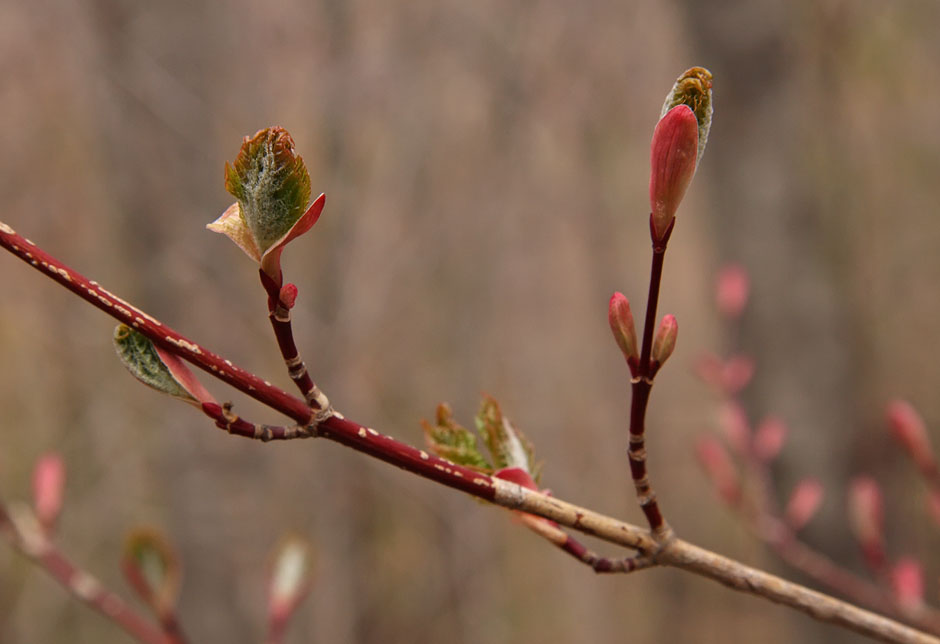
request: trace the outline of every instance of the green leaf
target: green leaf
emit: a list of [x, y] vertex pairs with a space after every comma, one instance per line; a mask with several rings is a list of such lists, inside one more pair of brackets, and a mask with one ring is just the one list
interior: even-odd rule
[[197, 399], [189, 393], [161, 359], [152, 341], [139, 332], [124, 324], [119, 324], [115, 330], [113, 338], [115, 348], [119, 358], [131, 374], [141, 382], [158, 391], [191, 403], [196, 403]]
[[494, 468], [480, 452], [475, 434], [455, 422], [452, 411], [448, 405], [441, 403], [437, 409], [436, 422], [434, 426], [423, 420], [422, 424], [428, 445], [437, 455], [459, 465], [466, 466], [487, 473], [492, 472]]
[[261, 255], [279, 240], [286, 235], [305, 212], [311, 195], [311, 181], [302, 158], [294, 153], [294, 142], [287, 131], [279, 127], [271, 127], [259, 131], [252, 137], [245, 138], [234, 164], [225, 163], [225, 189], [238, 200], [239, 214], [245, 222]]

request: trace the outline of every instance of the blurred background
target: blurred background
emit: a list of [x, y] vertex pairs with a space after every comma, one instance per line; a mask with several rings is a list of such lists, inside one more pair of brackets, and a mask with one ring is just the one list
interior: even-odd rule
[[[721, 504], [694, 461], [693, 441], [715, 429], [717, 400], [691, 371], [702, 352], [727, 350], [729, 339], [712, 306], [713, 276], [726, 261], [740, 262], [751, 273], [753, 294], [739, 342], [758, 362], [744, 401], [754, 420], [776, 413], [793, 428], [775, 472], [783, 495], [805, 475], [821, 477], [828, 496], [806, 539], [852, 569], [862, 569], [846, 527], [844, 494], [851, 475], [870, 472], [886, 487], [890, 555], [918, 554], [928, 566], [928, 600], [937, 598], [938, 538], [923, 511], [923, 486], [884, 430], [884, 403], [905, 396], [940, 431], [939, 283], [940, 109], [938, 3], [861, 0], [706, 2], [369, 0], [256, 2], [0, 1], [0, 219], [59, 258], [197, 341], [286, 388], [290, 384], [271, 336], [256, 269], [230, 241], [203, 228], [233, 201], [223, 189], [222, 170], [245, 136], [274, 123], [289, 129], [327, 206], [317, 228], [285, 252], [285, 275], [300, 287], [294, 330], [314, 377], [345, 414], [415, 445], [422, 441], [419, 424], [445, 399], [468, 426], [485, 390], [529, 436], [545, 464], [542, 482], [560, 497], [639, 523], [626, 462], [627, 372], [606, 325], [607, 298], [620, 289], [642, 310], [648, 276], [648, 144], [663, 98], [677, 75], [694, 64], [708, 67], [715, 77], [715, 121], [701, 168], [679, 213], [666, 264], [661, 311], [675, 313], [681, 328], [677, 352], [657, 379], [650, 410], [650, 467], [664, 510], [683, 538], [795, 579]], [[671, 569], [602, 578], [540, 541], [502, 512], [326, 441], [264, 445], [225, 436], [199, 415], [142, 387], [124, 372], [110, 346], [114, 322], [7, 254], [0, 255], [0, 490], [6, 500], [28, 497], [31, 465], [44, 450], [62, 451], [70, 473], [59, 538], [67, 554], [127, 597], [117, 564], [125, 532], [142, 523], [160, 529], [178, 546], [185, 566], [181, 616], [194, 642], [259, 642], [263, 636], [265, 570], [271, 549], [287, 530], [307, 535], [317, 548], [316, 587], [289, 630], [289, 642], [740, 642], [853, 642], [860, 637]], [[127, 642], [124, 632], [74, 601], [38, 570], [0, 543], [0, 642]], [[213, 393], [259, 423], [280, 418], [204, 377]]]

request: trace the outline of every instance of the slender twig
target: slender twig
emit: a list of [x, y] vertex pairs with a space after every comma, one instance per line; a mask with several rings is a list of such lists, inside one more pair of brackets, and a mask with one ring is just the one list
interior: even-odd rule
[[23, 507], [20, 512], [15, 508], [7, 509], [0, 500], [0, 532], [21, 554], [34, 562], [74, 597], [117, 624], [132, 637], [147, 644], [173, 644], [183, 640], [161, 632], [118, 596], [109, 590], [97, 579], [71, 562], [45, 534], [30, 511]]
[[[939, 639], [847, 603], [737, 562], [679, 539], [663, 542], [648, 531], [579, 506], [455, 464], [381, 434], [375, 430], [347, 420], [338, 411], [318, 424], [315, 429], [319, 435], [434, 481], [507, 508], [539, 516], [609, 542], [637, 550], [658, 564], [680, 568], [720, 582], [728, 587], [786, 605], [822, 621], [834, 623], [885, 642], [940, 644]], [[314, 415], [304, 402], [235, 366], [187, 339], [143, 312], [121, 300], [53, 258], [0, 222], [0, 245], [113, 317], [134, 327], [157, 344], [269, 406], [291, 417], [304, 427], [314, 421]]]
[[293, 425], [288, 427], [263, 424], [259, 425], [248, 421], [233, 413], [231, 403], [225, 403], [221, 406], [211, 402], [206, 402], [201, 404], [203, 412], [215, 421], [216, 426], [233, 435], [249, 438], [266, 442], [274, 440], [288, 440], [298, 438], [310, 438], [316, 436], [315, 429], [310, 426]]
[[645, 419], [656, 367], [651, 364], [651, 354], [658, 302], [666, 246], [674, 224], [674, 220], [669, 226], [661, 241], [654, 243], [653, 248], [648, 298], [643, 331], [640, 359], [636, 373], [632, 380], [632, 391], [629, 432], [629, 448], [628, 453], [631, 473], [638, 501], [653, 534], [661, 541], [666, 542], [673, 534], [661, 511], [655, 492], [652, 486], [646, 464], [647, 456], [645, 445]]
[[310, 407], [318, 412], [322, 419], [330, 414], [330, 402], [312, 379], [294, 341], [291, 320], [292, 303], [283, 302], [280, 284], [275, 281], [263, 270], [259, 270], [261, 282], [268, 296], [269, 316], [279, 349], [291, 378]]

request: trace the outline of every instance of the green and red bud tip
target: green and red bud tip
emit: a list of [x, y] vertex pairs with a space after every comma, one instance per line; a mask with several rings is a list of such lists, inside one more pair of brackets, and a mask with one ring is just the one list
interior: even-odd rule
[[671, 314], [667, 314], [663, 318], [654, 338], [652, 347], [651, 358], [661, 366], [665, 363], [667, 359], [671, 356], [675, 348], [678, 330], [678, 326], [676, 318]]

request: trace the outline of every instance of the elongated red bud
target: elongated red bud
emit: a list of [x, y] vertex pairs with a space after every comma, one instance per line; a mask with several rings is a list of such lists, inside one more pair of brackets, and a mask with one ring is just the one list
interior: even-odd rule
[[747, 303], [749, 292], [749, 280], [748, 275], [744, 268], [735, 264], [729, 264], [720, 270], [716, 282], [716, 304], [719, 312], [728, 319], [736, 319], [741, 315]]
[[615, 292], [610, 299], [608, 315], [609, 324], [615, 340], [628, 363], [639, 359], [637, 339], [633, 316], [628, 299], [621, 292]]
[[661, 366], [672, 354], [675, 348], [677, 338], [678, 326], [676, 318], [671, 314], [667, 314], [663, 318], [654, 338], [652, 347], [651, 358]]
[[910, 557], [903, 557], [896, 562], [891, 571], [891, 581], [897, 602], [904, 609], [910, 611], [917, 610], [923, 606], [924, 590], [923, 566], [916, 560]]
[[62, 508], [65, 479], [65, 468], [63, 460], [58, 453], [51, 452], [41, 456], [34, 467], [32, 480], [34, 508], [37, 520], [42, 528], [48, 533], [52, 531]]
[[892, 432], [908, 453], [919, 469], [923, 471], [931, 471], [936, 469], [936, 461], [932, 450], [924, 421], [914, 408], [907, 402], [900, 400], [895, 400], [889, 404], [887, 414], [889, 425]]
[[881, 571], [885, 564], [883, 525], [883, 502], [881, 490], [876, 481], [869, 477], [858, 477], [852, 482], [849, 493], [849, 512], [850, 526], [861, 548], [867, 564], [873, 571]]
[[747, 415], [742, 405], [735, 401], [729, 401], [721, 407], [719, 414], [719, 424], [733, 452], [740, 456], [744, 455], [749, 451], [751, 443], [751, 430]]
[[797, 484], [792, 493], [788, 502], [785, 513], [786, 521], [794, 531], [800, 530], [811, 520], [820, 506], [823, 498], [823, 487], [817, 479], [804, 479]]
[[723, 500], [730, 505], [736, 505], [740, 498], [741, 491], [737, 471], [732, 461], [721, 443], [715, 439], [706, 437], [699, 440], [696, 446], [696, 456], [709, 478], [713, 486]]
[[786, 440], [788, 432], [788, 427], [781, 419], [771, 416], [763, 420], [755, 431], [753, 448], [756, 456], [763, 462], [768, 463], [774, 460], [779, 454]]
[[655, 128], [651, 145], [651, 173], [650, 180], [651, 232], [655, 243], [665, 239], [666, 233], [675, 217], [676, 211], [690, 183], [695, 171], [699, 136], [698, 122], [691, 108], [683, 104], [672, 108], [661, 119]]

